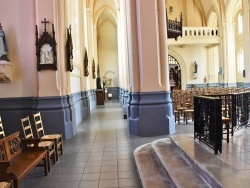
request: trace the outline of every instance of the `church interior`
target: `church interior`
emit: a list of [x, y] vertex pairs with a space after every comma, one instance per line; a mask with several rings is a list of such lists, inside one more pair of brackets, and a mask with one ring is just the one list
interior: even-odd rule
[[[24, 121], [28, 122], [33, 139], [43, 139], [51, 146], [45, 146], [47, 153], [44, 162], [43, 168], [23, 164], [21, 168], [26, 168], [27, 173], [18, 176], [21, 167], [16, 166], [16, 180], [9, 180], [10, 175], [4, 174], [4, 170], [0, 171], [0, 187], [44, 187], [153, 187], [247, 187], [250, 182], [249, 170], [250, 166], [249, 108], [250, 104], [250, 67], [249, 62], [250, 4], [248, 0], [131, 0], [37, 0], [0, 0], [0, 134], [0, 161], [1, 169], [6, 168], [6, 159], [14, 164], [26, 150], [19, 151], [18, 147], [28, 137], [24, 125]], [[215, 129], [207, 126], [220, 124], [219, 135], [211, 142], [211, 133]], [[38, 123], [35, 118], [39, 112], [41, 120], [42, 137], [38, 135]], [[13, 145], [3, 140], [12, 139]], [[196, 125], [207, 124], [201, 129]], [[200, 135], [202, 130], [206, 135]], [[219, 136], [219, 146], [216, 140]], [[9, 159], [9, 155], [16, 156]], [[212, 98], [217, 96], [220, 100]], [[10, 151], [4, 152], [9, 147]]]

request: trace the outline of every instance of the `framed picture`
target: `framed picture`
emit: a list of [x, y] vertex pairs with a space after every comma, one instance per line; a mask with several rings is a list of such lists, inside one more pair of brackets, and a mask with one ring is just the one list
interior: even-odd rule
[[66, 55], [67, 71], [73, 72], [71, 71], [73, 71], [73, 46], [71, 32], [71, 24], [68, 29], [67, 27], [67, 35], [66, 50]]
[[96, 78], [95, 69], [95, 62], [93, 58], [92, 67], [92, 78], [95, 79]]
[[43, 23], [45, 28], [43, 33], [39, 38], [37, 26], [36, 24], [36, 46], [37, 64], [37, 70], [39, 71], [43, 69], [50, 69], [57, 70], [57, 57], [56, 46], [55, 35], [54, 26], [52, 23], [52, 37], [47, 31], [46, 26], [49, 22], [44, 18], [44, 21], [40, 22]]
[[89, 76], [89, 70], [88, 59], [87, 50], [85, 46], [84, 62], [84, 76], [87, 77]]

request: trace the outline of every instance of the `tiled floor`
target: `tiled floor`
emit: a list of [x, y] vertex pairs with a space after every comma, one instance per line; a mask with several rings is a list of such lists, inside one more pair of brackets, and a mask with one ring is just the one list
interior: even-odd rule
[[52, 170], [47, 177], [43, 176], [43, 168], [36, 168], [21, 184], [21, 188], [32, 188], [37, 187], [46, 188], [48, 187], [59, 188], [82, 188], [123, 187], [140, 187], [140, 186], [132, 154], [133, 150], [131, 146], [130, 139], [135, 148], [137, 143], [138, 137], [131, 138], [128, 134], [126, 120], [123, 119], [122, 109], [118, 102], [109, 101], [105, 106], [99, 106], [91, 112], [91, 116], [78, 127], [78, 133], [71, 139], [64, 142], [64, 154], [56, 164], [52, 166]]
[[[114, 187], [141, 187], [137, 174], [133, 156], [134, 149], [143, 144], [148, 143], [160, 138], [164, 138], [167, 136], [151, 137], [143, 137], [132, 136], [128, 134], [127, 121], [123, 119], [122, 109], [118, 101], [107, 101], [104, 106], [99, 106], [91, 112], [89, 118], [79, 125], [77, 134], [71, 139], [64, 142], [64, 154], [56, 164], [52, 166], [52, 170], [47, 177], [43, 175], [43, 169], [38, 167], [22, 181], [21, 188], [32, 188], [36, 187], [45, 188], [91, 188]], [[237, 132], [233, 138], [230, 138], [230, 144], [223, 144], [223, 153], [218, 155], [222, 158], [233, 164], [236, 159], [240, 162], [235, 167], [239, 169], [249, 168], [250, 160], [250, 128], [244, 132], [245, 136], [242, 136], [242, 131]], [[193, 123], [189, 122], [188, 124], [182, 123], [176, 126], [176, 134], [193, 134]]]

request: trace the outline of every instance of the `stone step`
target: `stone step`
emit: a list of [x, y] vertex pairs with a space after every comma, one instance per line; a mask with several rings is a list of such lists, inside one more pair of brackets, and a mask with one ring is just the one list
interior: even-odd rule
[[[202, 143], [194, 139], [193, 135], [182, 135], [178, 134], [165, 139], [157, 140], [149, 144], [144, 145], [136, 149], [134, 153], [136, 163], [142, 183], [144, 188], [148, 187], [152, 188], [179, 187], [183, 188], [188, 187], [206, 187], [219, 188], [223, 187], [227, 188], [244, 187], [249, 187], [250, 181], [249, 168], [246, 168], [239, 170], [227, 162], [221, 159], [219, 155], [215, 155], [212, 149]], [[241, 160], [233, 162], [239, 165], [244, 165]]]
[[[193, 135], [175, 135], [170, 137], [173, 142], [171, 143], [175, 144], [179, 154], [186, 161], [208, 182], [211, 187], [226, 187], [224, 188], [250, 187], [250, 180], [249, 169], [247, 168], [243, 170], [238, 170], [236, 169], [225, 161], [220, 158], [219, 155], [215, 155], [212, 149], [200, 142], [194, 139]], [[234, 162], [239, 164], [244, 165], [241, 160]]]
[[203, 188], [208, 188], [210, 187], [200, 174], [197, 173], [192, 166], [191, 166], [179, 155], [178, 150], [170, 138], [167, 138], [163, 139], [157, 140], [151, 143], [151, 145], [155, 154], [155, 157], [161, 165], [164, 170], [168, 173], [177, 188], [178, 187], [185, 188], [185, 187], [196, 188], [202, 187]]
[[153, 153], [153, 149], [150, 143], [141, 146], [135, 149], [134, 154], [135, 160], [143, 188], [174, 188], [176, 187], [168, 176], [164, 171], [163, 169], [156, 160], [156, 159]]

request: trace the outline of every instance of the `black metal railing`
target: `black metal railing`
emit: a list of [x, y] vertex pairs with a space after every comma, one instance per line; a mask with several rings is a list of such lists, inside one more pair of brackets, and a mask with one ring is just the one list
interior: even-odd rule
[[222, 117], [222, 99], [213, 97], [198, 96], [194, 96], [194, 139], [198, 139], [213, 149], [215, 154], [218, 154], [218, 150], [221, 154], [222, 150], [222, 140], [223, 136]]
[[242, 127], [244, 127], [248, 125], [249, 123], [250, 113], [249, 109], [250, 105], [250, 92], [248, 91], [246, 92], [235, 93], [229, 94], [221, 94], [205, 95], [207, 96], [214, 97], [218, 97], [222, 99], [222, 115], [231, 119], [230, 125], [231, 129], [231, 134], [233, 137], [234, 132]]

